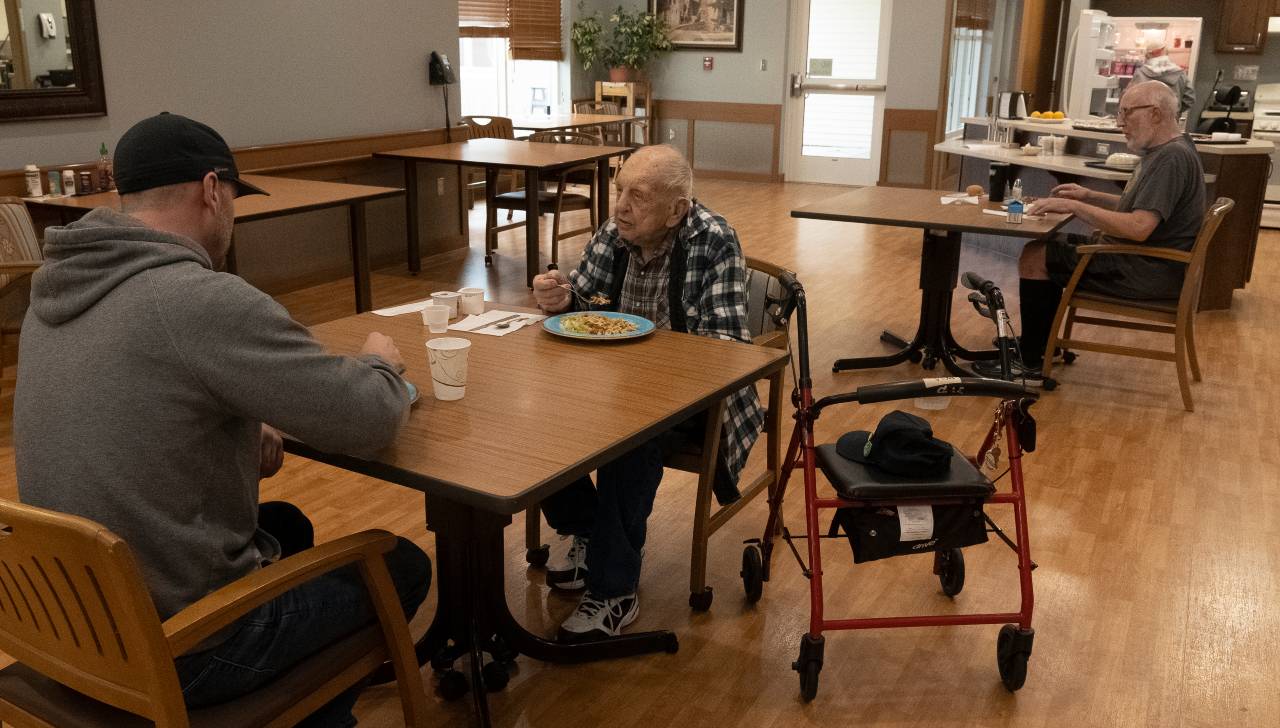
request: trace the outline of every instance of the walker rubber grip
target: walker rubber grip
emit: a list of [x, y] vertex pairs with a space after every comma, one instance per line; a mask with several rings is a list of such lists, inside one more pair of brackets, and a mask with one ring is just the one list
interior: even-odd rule
[[998, 397], [1004, 399], [1038, 398], [1039, 393], [1015, 383], [974, 377], [951, 377], [943, 378], [904, 381], [859, 387], [855, 392], [858, 403], [866, 404], [922, 397], [949, 396], [971, 396]]

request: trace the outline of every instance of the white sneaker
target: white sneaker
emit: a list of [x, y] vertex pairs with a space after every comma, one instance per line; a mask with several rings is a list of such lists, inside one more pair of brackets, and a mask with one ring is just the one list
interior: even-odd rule
[[574, 613], [561, 624], [560, 637], [562, 641], [570, 642], [618, 636], [622, 629], [634, 622], [638, 615], [639, 610], [637, 593], [614, 598], [596, 598], [588, 591], [582, 597]]
[[547, 585], [553, 588], [566, 591], [576, 591], [585, 588], [587, 572], [586, 558], [588, 539], [580, 536], [573, 536], [570, 544], [565, 554], [556, 558], [547, 564], [546, 581]]

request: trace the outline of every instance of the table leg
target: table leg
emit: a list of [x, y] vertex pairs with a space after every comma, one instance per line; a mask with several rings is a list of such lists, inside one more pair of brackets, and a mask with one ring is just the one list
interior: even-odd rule
[[540, 214], [539, 197], [540, 186], [539, 169], [528, 169], [525, 173], [526, 207], [526, 285], [532, 289], [532, 279], [539, 272], [540, 264], [539, 231]]
[[971, 372], [962, 368], [953, 355], [970, 353], [957, 346], [949, 328], [952, 295], [957, 282], [961, 241], [961, 233], [957, 231], [939, 231], [925, 230], [921, 260], [920, 290], [922, 295], [917, 332], [909, 342], [887, 331], [882, 333], [881, 340], [901, 346], [900, 351], [887, 356], [838, 359], [833, 366], [833, 371], [893, 366], [908, 360], [915, 362], [922, 361], [926, 369], [931, 369], [940, 361], [951, 375], [970, 376]]
[[[675, 634], [665, 631], [640, 633], [582, 643], [565, 644], [543, 639], [526, 631], [510, 613], [505, 596], [503, 531], [512, 518], [459, 503], [426, 495], [427, 528], [435, 533], [437, 610], [432, 624], [417, 646], [418, 659], [425, 664], [428, 660], [443, 678], [457, 682], [462, 674], [452, 674], [452, 662], [463, 655], [472, 654], [472, 686], [478, 718], [487, 726], [487, 704], [484, 699], [485, 683], [493, 691], [505, 687], [505, 668], [519, 653], [546, 662], [575, 663], [665, 651], [673, 654], [679, 648]], [[494, 658], [488, 665], [479, 665], [485, 652]]]
[[597, 197], [596, 201], [597, 209], [597, 226], [603, 226], [607, 221], [609, 217], [611, 183], [609, 158], [597, 160]]
[[371, 309], [372, 305], [369, 263], [367, 244], [367, 228], [364, 202], [357, 202], [350, 205], [350, 239], [356, 307], [357, 313], [362, 313]]
[[406, 193], [407, 254], [407, 260], [408, 270], [415, 275], [421, 270], [421, 258], [419, 224], [419, 204], [417, 170], [416, 163], [410, 160], [406, 160], [404, 174]]

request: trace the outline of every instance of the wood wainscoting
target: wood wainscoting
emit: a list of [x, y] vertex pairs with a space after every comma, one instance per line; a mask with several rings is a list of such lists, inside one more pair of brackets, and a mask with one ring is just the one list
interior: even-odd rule
[[933, 147], [936, 141], [939, 111], [935, 109], [885, 109], [883, 115], [883, 129], [880, 168], [878, 186], [925, 188], [933, 186], [934, 167], [937, 162]]
[[[778, 104], [759, 104], [658, 99], [655, 103], [656, 129], [652, 130], [653, 143], [669, 143], [683, 150], [698, 177], [751, 181], [777, 182], [782, 180], [779, 169], [783, 107]], [[761, 144], [750, 143], [758, 137]], [[739, 134], [724, 134], [730, 130]]]

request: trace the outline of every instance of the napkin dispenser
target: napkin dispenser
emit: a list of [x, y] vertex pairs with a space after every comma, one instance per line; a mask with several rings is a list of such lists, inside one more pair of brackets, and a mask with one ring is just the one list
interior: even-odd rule
[[1021, 119], [1027, 117], [1027, 93], [1020, 91], [1001, 92], [998, 101], [998, 114], [1000, 118], [1009, 119]]

